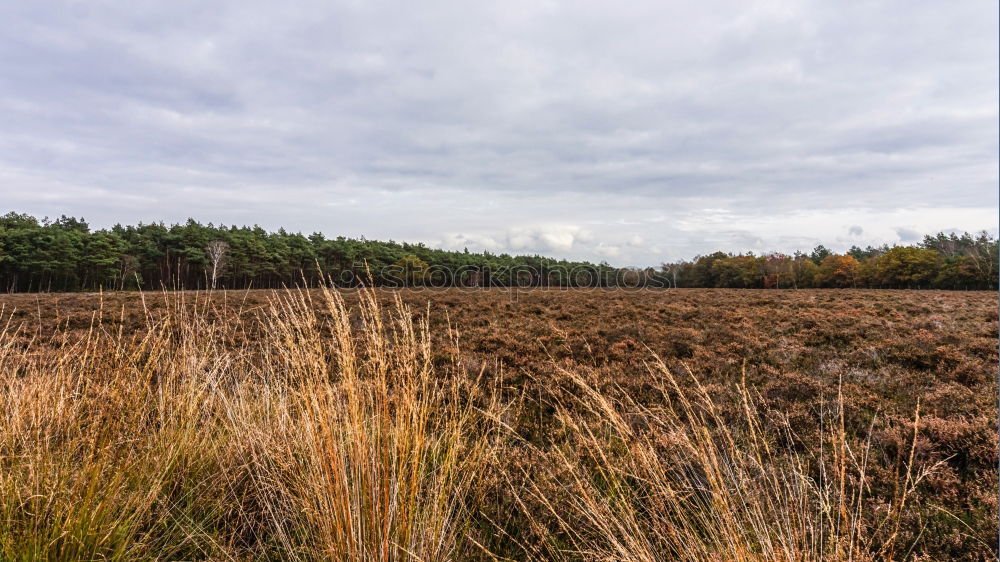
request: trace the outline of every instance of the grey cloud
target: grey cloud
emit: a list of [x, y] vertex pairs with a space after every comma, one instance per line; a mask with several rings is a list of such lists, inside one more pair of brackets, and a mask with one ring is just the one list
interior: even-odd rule
[[895, 227], [894, 229], [900, 241], [905, 242], [913, 242], [921, 240], [923, 236], [923, 233], [913, 229], [902, 227]]
[[[976, 3], [891, 2], [871, 4], [709, 2], [705, 4], [639, 2], [616, 8], [601, 2], [512, 2], [499, 5], [307, 2], [279, 6], [253, 2], [90, 3], [67, 1], [52, 6], [15, 0], [0, 7], [0, 197], [23, 212], [88, 215], [97, 224], [156, 219], [249, 222], [379, 238], [414, 239], [600, 259], [617, 247], [616, 260], [655, 261], [668, 254], [691, 255], [713, 243], [724, 249], [753, 249], [784, 241], [801, 246], [844, 231], [786, 230], [766, 217], [782, 214], [789, 230], [818, 221], [796, 222], [796, 212], [819, 217], [827, 209], [855, 209], [869, 218], [851, 238], [891, 241], [896, 237], [878, 221], [910, 210], [905, 223], [931, 230], [995, 213], [997, 206], [997, 20]], [[625, 220], [645, 226], [632, 233], [615, 226]], [[992, 220], [959, 225], [970, 230], [993, 227]], [[940, 208], [954, 209], [945, 223], [934, 217]]]

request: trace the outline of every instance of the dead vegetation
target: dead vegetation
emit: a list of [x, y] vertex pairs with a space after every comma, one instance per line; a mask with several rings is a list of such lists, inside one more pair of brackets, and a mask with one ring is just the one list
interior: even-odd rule
[[683, 290], [635, 293], [456, 291], [413, 293], [319, 291], [84, 295], [17, 295], [1, 297], [5, 326], [0, 336], [0, 559], [325, 559], [786, 560], [982, 559], [996, 557], [996, 296], [984, 293]]

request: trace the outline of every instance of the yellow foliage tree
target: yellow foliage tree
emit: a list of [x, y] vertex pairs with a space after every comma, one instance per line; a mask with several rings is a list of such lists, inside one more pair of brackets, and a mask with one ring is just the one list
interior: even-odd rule
[[857, 259], [849, 255], [831, 254], [822, 259], [816, 274], [816, 281], [818, 286], [843, 288], [850, 287], [856, 287], [860, 269], [860, 264]]

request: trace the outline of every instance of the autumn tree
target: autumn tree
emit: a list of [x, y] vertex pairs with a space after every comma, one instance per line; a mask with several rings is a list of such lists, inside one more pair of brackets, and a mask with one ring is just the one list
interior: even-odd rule
[[853, 256], [836, 254], [830, 254], [825, 257], [821, 261], [816, 272], [816, 282], [819, 286], [843, 288], [850, 287], [855, 287], [857, 284], [860, 264]]
[[783, 283], [785, 287], [791, 287], [795, 285], [794, 280], [794, 262], [790, 257], [784, 254], [777, 253], [773, 253], [768, 255], [764, 258], [763, 265], [764, 278], [763, 283], [764, 288], [782, 288]]
[[938, 271], [939, 254], [932, 250], [913, 247], [907, 247], [898, 246], [890, 249], [885, 253], [870, 260], [866, 273], [870, 278], [870, 283], [878, 286], [903, 288], [928, 286]]
[[809, 288], [814, 286], [819, 266], [808, 256], [800, 252], [796, 252], [792, 260], [792, 278], [793, 288]]

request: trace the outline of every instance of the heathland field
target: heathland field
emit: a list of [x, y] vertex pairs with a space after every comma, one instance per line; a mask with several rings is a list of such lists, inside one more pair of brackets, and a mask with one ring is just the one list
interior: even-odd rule
[[983, 560], [997, 557], [997, 294], [990, 292], [826, 290], [451, 290], [441, 291], [285, 291], [0, 295], [0, 556], [1, 560], [190, 559], [428, 560]]

